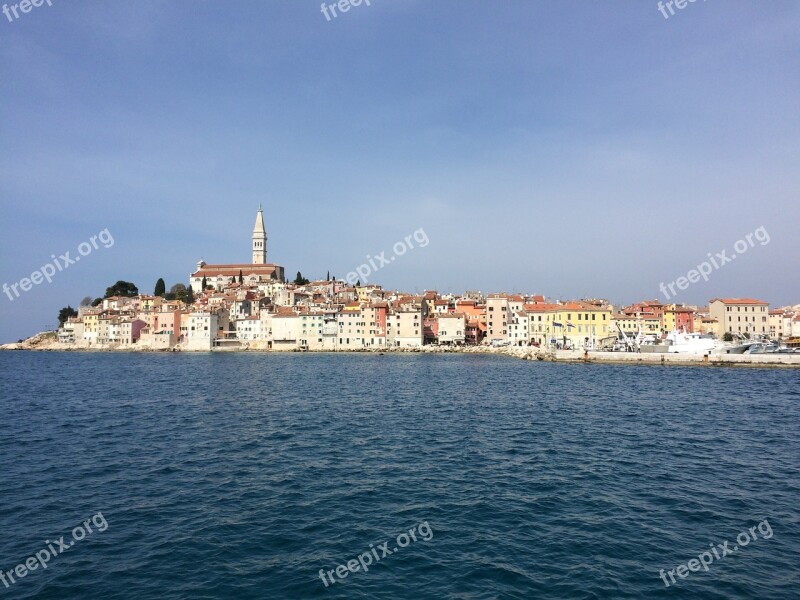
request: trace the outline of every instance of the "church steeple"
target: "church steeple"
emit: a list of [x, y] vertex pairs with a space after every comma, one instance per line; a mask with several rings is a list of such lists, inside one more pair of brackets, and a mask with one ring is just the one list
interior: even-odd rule
[[257, 214], [252, 237], [252, 264], [267, 264], [267, 236], [264, 223], [262, 207], [260, 203]]

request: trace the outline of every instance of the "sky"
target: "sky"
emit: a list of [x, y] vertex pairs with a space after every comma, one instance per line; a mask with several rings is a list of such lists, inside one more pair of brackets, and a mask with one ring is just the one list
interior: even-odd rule
[[[263, 203], [270, 261], [312, 278], [342, 277], [422, 228], [427, 239], [366, 278], [390, 289], [535, 293], [558, 299], [600, 297], [620, 304], [651, 298], [703, 305], [712, 297], [757, 297], [776, 307], [800, 302], [800, 4], [794, 0], [693, 2], [665, 18], [655, 1], [513, 0], [372, 0], [326, 18], [318, 0], [132, 1], [55, 0], [0, 18], [0, 284], [19, 286], [0, 295], [0, 342], [13, 341], [56, 326], [58, 309], [100, 295], [117, 280], [133, 281], [142, 292], [152, 293], [157, 279], [184, 284], [200, 259], [210, 263], [251, 262], [250, 238], [258, 205]], [[661, 288], [722, 252], [736, 257], [667, 298]], [[55, 259], [63, 269], [24, 290], [18, 285]], [[734, 252], [741, 239], [747, 251]]]

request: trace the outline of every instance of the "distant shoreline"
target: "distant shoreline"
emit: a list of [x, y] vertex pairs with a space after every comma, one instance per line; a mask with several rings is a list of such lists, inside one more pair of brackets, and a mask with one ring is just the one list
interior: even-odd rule
[[92, 346], [54, 341], [52, 331], [33, 336], [22, 342], [0, 345], [0, 350], [10, 351], [61, 352], [168, 353], [248, 353], [349, 354], [492, 354], [533, 361], [579, 364], [645, 365], [770, 368], [800, 368], [800, 354], [715, 354], [705, 355], [610, 352], [575, 350], [549, 350], [535, 347], [447, 346], [426, 345], [414, 348], [366, 348], [359, 350], [323, 350], [271, 349], [260, 347], [224, 347], [211, 350], [192, 350], [180, 348], [154, 348], [136, 345], [126, 346], [109, 345]]

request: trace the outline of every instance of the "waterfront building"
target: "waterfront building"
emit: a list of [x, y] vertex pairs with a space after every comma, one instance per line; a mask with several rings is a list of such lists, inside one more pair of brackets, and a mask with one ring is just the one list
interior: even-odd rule
[[364, 323], [364, 345], [371, 347], [386, 347], [388, 305], [384, 302], [377, 302], [361, 308], [362, 319]]
[[785, 322], [790, 325], [791, 321], [791, 313], [788, 314], [789, 319], [784, 319], [785, 314], [785, 309], [777, 309], [773, 310], [769, 310], [768, 317], [769, 336], [773, 339], [783, 339], [785, 330], [784, 323]]
[[80, 317], [72, 317], [67, 319], [65, 323], [61, 327], [58, 332], [58, 340], [63, 343], [75, 343], [75, 342], [83, 339], [83, 319]]
[[97, 322], [97, 331], [96, 340], [98, 344], [105, 344], [109, 343], [110, 326], [112, 317], [107, 311], [103, 311], [98, 317]]
[[339, 328], [339, 333], [337, 349], [342, 350], [362, 349], [365, 345], [364, 341], [366, 324], [363, 318], [360, 302], [353, 302], [344, 306], [337, 316], [337, 321]]
[[101, 310], [93, 308], [94, 309], [88, 309], [84, 311], [82, 316], [83, 322], [83, 339], [90, 344], [98, 342], [98, 323]]
[[767, 302], [749, 298], [715, 298], [709, 302], [710, 316], [718, 321], [718, 336], [722, 336], [726, 333], [730, 333], [736, 336], [769, 335], [769, 306]]
[[258, 341], [263, 339], [262, 328], [262, 321], [259, 316], [244, 316], [236, 319], [235, 324], [236, 338], [241, 341], [248, 342]]
[[118, 318], [109, 319], [108, 328], [108, 343], [113, 343], [123, 345], [130, 345], [135, 343], [139, 340], [141, 331], [147, 325], [142, 319]]
[[488, 297], [486, 301], [486, 308], [487, 314], [486, 318], [487, 330], [486, 340], [489, 344], [495, 341], [508, 341], [509, 303], [506, 294], [495, 294]]
[[298, 314], [291, 310], [280, 310], [277, 314], [273, 314], [271, 320], [271, 336], [268, 342], [271, 341], [271, 348], [276, 349], [290, 350], [299, 347], [300, 339], [300, 320]]
[[398, 309], [393, 311], [387, 315], [387, 345], [394, 347], [421, 347], [423, 344], [423, 320], [421, 307], [416, 308]]
[[310, 311], [299, 315], [300, 332], [299, 337], [299, 347], [303, 349], [314, 350], [320, 350], [324, 349], [324, 338], [323, 334], [324, 324], [324, 313], [321, 311]]
[[439, 344], [456, 345], [461, 345], [465, 343], [466, 335], [465, 336], [466, 320], [464, 314], [441, 314], [436, 317], [438, 323], [437, 334], [437, 340]]
[[572, 301], [562, 304], [556, 305], [555, 313], [554, 330], [561, 329], [555, 337], [561, 342], [564, 347], [591, 349], [595, 348], [601, 339], [613, 335], [610, 331], [612, 312], [612, 307], [598, 302]]
[[186, 347], [191, 350], [211, 350], [218, 336], [219, 328], [219, 315], [215, 312], [198, 312], [189, 313], [186, 326]]
[[527, 346], [530, 340], [529, 331], [529, 318], [527, 312], [521, 310], [511, 311], [509, 325], [509, 338], [513, 346]]
[[[534, 303], [524, 305], [524, 309], [529, 321], [528, 330], [529, 339], [530, 343], [540, 346], [545, 346], [556, 343], [556, 328], [554, 324], [554, 319], [558, 305], [545, 303]], [[560, 329], [558, 333], [560, 335]]]

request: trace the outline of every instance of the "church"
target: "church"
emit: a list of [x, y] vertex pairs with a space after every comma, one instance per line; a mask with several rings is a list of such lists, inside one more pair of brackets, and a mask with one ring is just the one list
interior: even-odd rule
[[202, 289], [202, 282], [205, 277], [207, 287], [212, 287], [217, 290], [221, 290], [232, 281], [238, 282], [239, 275], [242, 274], [244, 285], [256, 285], [262, 282], [275, 281], [284, 282], [284, 267], [267, 262], [267, 235], [264, 222], [263, 209], [259, 206], [252, 235], [252, 263], [232, 264], [208, 264], [201, 260], [197, 265], [197, 270], [190, 275], [190, 283], [194, 293], [199, 293]]

